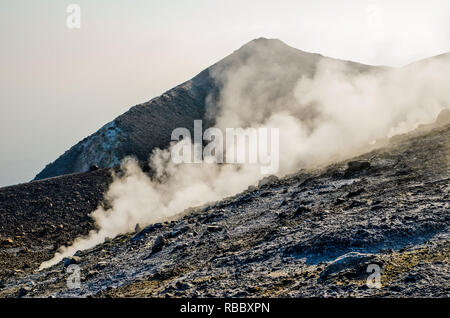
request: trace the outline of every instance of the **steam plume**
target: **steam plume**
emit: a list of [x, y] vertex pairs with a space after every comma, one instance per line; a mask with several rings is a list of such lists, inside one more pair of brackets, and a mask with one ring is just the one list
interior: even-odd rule
[[[301, 168], [309, 168], [349, 157], [367, 150], [374, 141], [412, 130], [419, 125], [433, 122], [440, 111], [450, 106], [450, 91], [446, 83], [450, 83], [450, 59], [448, 55], [430, 59], [398, 69], [383, 68], [375, 70], [356, 64], [334, 60], [303, 52], [303, 62], [298, 65], [298, 51], [291, 48], [285, 49], [281, 41], [260, 46], [252, 45], [240, 51], [211, 68], [210, 72], [221, 89], [218, 98], [208, 106], [208, 114], [214, 117], [217, 127], [222, 129], [236, 127], [272, 127], [280, 129], [280, 176], [294, 172]], [[170, 149], [155, 151], [148, 162], [157, 174], [151, 178], [142, 172], [135, 160], [128, 158], [123, 161], [124, 176], [115, 176], [105, 197], [112, 207], [107, 210], [100, 207], [91, 214], [98, 228], [84, 238], [78, 238], [70, 247], [61, 247], [52, 260], [42, 264], [41, 268], [49, 267], [78, 250], [86, 249], [103, 242], [105, 238], [133, 231], [136, 224], [145, 225], [164, 220], [188, 208], [215, 201], [244, 190], [262, 178], [259, 167], [254, 165], [233, 165], [199, 164], [175, 165], [170, 160]]]

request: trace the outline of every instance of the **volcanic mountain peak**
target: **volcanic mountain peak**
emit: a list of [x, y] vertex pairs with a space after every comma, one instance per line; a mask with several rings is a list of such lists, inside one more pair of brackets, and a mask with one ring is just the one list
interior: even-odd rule
[[[146, 161], [155, 148], [165, 149], [169, 144], [171, 133], [176, 127], [184, 127], [193, 132], [193, 122], [197, 119], [203, 119], [206, 126], [212, 124], [220, 110], [218, 98], [222, 93], [224, 80], [251, 68], [252, 74], [247, 73], [239, 80], [247, 82], [241, 83], [249, 88], [260, 88], [258, 83], [269, 85], [276, 98], [289, 95], [301, 78], [314, 78], [320, 61], [332, 61], [345, 67], [346, 72], [357, 74], [364, 72], [381, 72], [389, 68], [372, 66], [329, 58], [318, 54], [305, 52], [294, 48], [277, 39], [258, 38], [251, 41], [210, 67], [204, 70], [195, 77], [156, 97], [145, 103], [135, 106], [71, 148], [52, 163], [48, 165], [36, 176], [35, 180], [78, 172], [85, 172], [93, 165], [103, 168], [115, 166], [125, 157], [131, 155], [142, 161]], [[416, 63], [426, 63], [433, 57]], [[449, 56], [445, 54], [435, 58]]]
[[[115, 166], [125, 157], [131, 155], [136, 157], [140, 160], [147, 160], [153, 149], [158, 148], [166, 148], [169, 143], [172, 130], [178, 127], [185, 127], [193, 131], [193, 120], [198, 119], [214, 119], [207, 115], [206, 98], [217, 96], [220, 92], [220, 84], [218, 80], [224, 72], [228, 74], [237, 71], [240, 67], [249, 65], [261, 70], [257, 77], [274, 77], [270, 72], [275, 69], [280, 69], [290, 70], [291, 77], [282, 79], [286, 82], [290, 81], [292, 85], [303, 76], [314, 76], [317, 64], [323, 57], [318, 54], [304, 52], [291, 47], [279, 40], [260, 38], [251, 41], [217, 63], [206, 69], [190, 80], [183, 83], [155, 98], [145, 103], [135, 106], [71, 148], [53, 162], [49, 164], [36, 176], [35, 180], [78, 172], [86, 172], [92, 164], [102, 168]], [[349, 66], [358, 71], [372, 69], [372, 67], [350, 62]]]
[[317, 57], [322, 57], [322, 54], [308, 52], [292, 47], [287, 44], [279, 39], [271, 39], [260, 37], [261, 38], [254, 39], [246, 43], [233, 53], [234, 55], [239, 54], [246, 54], [244, 53], [254, 54], [256, 50], [256, 52], [260, 52], [268, 55], [275, 56], [279, 54], [295, 54], [299, 56], [301, 55], [305, 56], [309, 55], [313, 55]]
[[282, 41], [278, 39], [270, 39], [262, 37], [252, 40], [245, 44], [234, 52], [236, 53], [248, 51], [253, 52], [255, 49], [260, 50], [264, 50], [267, 52], [272, 52], [289, 51], [304, 52], [288, 45]]

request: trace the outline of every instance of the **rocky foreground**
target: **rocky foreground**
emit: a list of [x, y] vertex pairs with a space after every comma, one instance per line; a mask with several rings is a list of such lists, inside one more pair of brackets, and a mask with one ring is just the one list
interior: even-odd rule
[[[88, 232], [93, 226], [87, 215], [101, 200], [101, 195], [110, 181], [107, 169], [0, 189], [1, 207], [1, 265], [0, 297], [246, 297], [448, 297], [450, 293], [449, 177], [450, 145], [450, 124], [429, 131], [419, 131], [391, 139], [388, 145], [354, 159], [314, 171], [303, 171], [280, 180], [272, 179], [268, 183], [217, 203], [185, 212], [169, 222], [151, 225], [134, 233], [121, 236], [89, 250], [77, 252], [75, 256], [43, 271], [35, 271], [40, 262], [51, 257], [57, 246]], [[381, 288], [367, 287], [368, 267], [371, 263], [381, 268]], [[67, 281], [70, 275], [66, 270], [72, 263], [80, 266], [81, 284], [79, 288], [68, 288]]]

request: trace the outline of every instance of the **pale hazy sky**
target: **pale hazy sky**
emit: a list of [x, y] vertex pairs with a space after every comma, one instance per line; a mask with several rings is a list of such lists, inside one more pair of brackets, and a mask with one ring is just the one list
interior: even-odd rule
[[[450, 0], [407, 1], [325, 0], [271, 0], [77, 0], [1, 0], [0, 5], [0, 186], [29, 181], [48, 163], [54, 160], [71, 146], [134, 105], [148, 100], [190, 78], [252, 39], [260, 37], [277, 38], [296, 48], [326, 55], [370, 64], [403, 65], [418, 59], [450, 51]], [[69, 30], [66, 26], [66, 8], [71, 2], [81, 6], [81, 29]]]

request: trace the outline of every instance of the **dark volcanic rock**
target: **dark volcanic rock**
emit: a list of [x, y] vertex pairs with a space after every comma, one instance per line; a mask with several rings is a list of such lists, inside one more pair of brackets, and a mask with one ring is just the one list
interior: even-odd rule
[[361, 270], [366, 268], [368, 263], [373, 261], [376, 257], [371, 254], [364, 254], [356, 252], [350, 252], [339, 257], [328, 265], [326, 267], [320, 274], [320, 277], [322, 280], [327, 278], [333, 274], [337, 273], [345, 269], [349, 268], [360, 272]]
[[266, 177], [265, 177], [258, 182], [258, 187], [262, 187], [276, 182], [277, 180], [278, 182], [278, 177], [274, 176], [275, 175], [271, 175]]
[[348, 168], [345, 170], [344, 177], [348, 178], [354, 176], [363, 172], [365, 172], [370, 169], [371, 166], [369, 162], [365, 161], [351, 161], [349, 162], [348, 163]]
[[17, 297], [20, 298], [21, 298], [27, 295], [29, 291], [28, 289], [24, 288], [20, 288], [17, 294]]
[[159, 235], [156, 239], [153, 245], [152, 250], [152, 254], [156, 253], [161, 251], [163, 247], [166, 243], [166, 239], [161, 235]]
[[48, 165], [36, 176], [35, 180], [43, 179], [60, 175], [88, 171], [94, 166], [102, 168], [111, 167], [120, 164], [121, 159], [131, 155], [143, 161], [147, 160], [150, 154], [154, 148], [165, 148], [169, 144], [172, 130], [178, 127], [186, 127], [193, 133], [193, 120], [204, 118], [205, 110], [205, 101], [207, 94], [214, 91], [214, 83], [209, 74], [209, 70], [205, 70], [191, 80], [174, 88], [166, 93], [147, 102], [133, 107], [128, 111], [103, 127], [95, 133], [79, 142], [52, 163]]
[[73, 264], [80, 264], [81, 260], [81, 258], [77, 256], [71, 256], [73, 257], [68, 257], [63, 259], [63, 268], [65, 268]]

